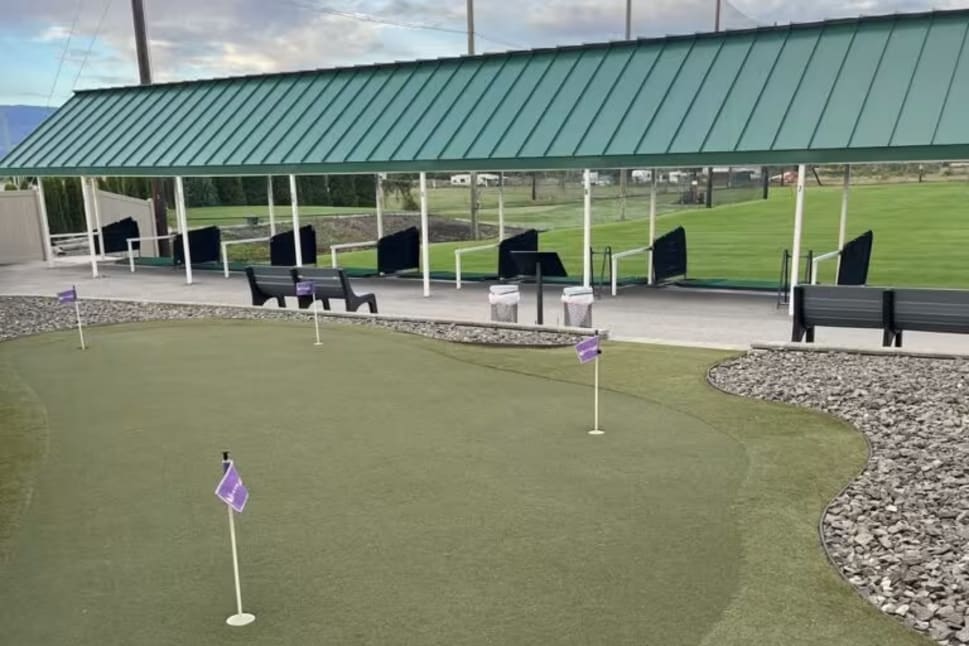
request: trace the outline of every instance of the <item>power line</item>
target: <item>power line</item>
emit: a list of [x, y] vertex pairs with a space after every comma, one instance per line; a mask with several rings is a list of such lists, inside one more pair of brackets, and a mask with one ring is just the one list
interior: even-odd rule
[[[467, 32], [465, 29], [455, 28], [425, 23], [401, 21], [366, 13], [345, 11], [310, 3], [300, 2], [296, 0], [279, 0], [285, 3], [303, 9], [362, 22], [380, 24], [402, 28], [443, 32], [466, 36]], [[475, 29], [475, 36], [484, 40], [509, 47], [521, 49], [521, 45], [489, 36]]]
[[81, 76], [89, 56], [98, 37], [107, 13], [113, 1], [114, 0], [105, 0], [105, 2], [98, 22], [94, 33], [89, 43], [80, 65], [72, 86], [72, 89], [76, 89], [79, 80]]
[[53, 94], [55, 90], [64, 61], [75, 29], [77, 24], [82, 4], [82, 0], [77, 0], [74, 16], [72, 22], [64, 48], [62, 52], [51, 88], [46, 101], [46, 107], [49, 107]]

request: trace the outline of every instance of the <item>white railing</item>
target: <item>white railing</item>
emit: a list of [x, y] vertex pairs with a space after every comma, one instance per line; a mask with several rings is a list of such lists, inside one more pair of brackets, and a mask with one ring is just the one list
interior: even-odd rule
[[[170, 234], [162, 236], [149, 236], [126, 238], [127, 254], [130, 272], [135, 273], [134, 252], [132, 243], [136, 241], [163, 240], [167, 239], [171, 240], [175, 238], [176, 234]], [[139, 249], [139, 257], [141, 254], [140, 247]]]
[[820, 262], [826, 260], [840, 256], [841, 251], [839, 249], [834, 251], [828, 252], [814, 257], [812, 262], [811, 275], [811, 284], [817, 284], [818, 267]]
[[221, 242], [221, 253], [224, 275], [225, 278], [229, 278], [229, 264], [227, 251], [227, 247], [231, 245], [261, 242], [266, 242], [272, 239], [268, 236], [261, 237], [245, 239], [231, 240]]
[[369, 241], [348, 243], [343, 243], [331, 245], [330, 249], [331, 259], [331, 268], [338, 268], [337, 253], [342, 250], [358, 248], [372, 247], [378, 244], [378, 240]]
[[455, 277], [456, 289], [461, 289], [462, 285], [462, 262], [461, 258], [463, 254], [478, 252], [493, 249], [499, 246], [500, 243], [492, 243], [492, 244], [461, 248], [455, 250]]
[[611, 292], [612, 296], [617, 296], [617, 284], [619, 261], [624, 258], [639, 254], [651, 252], [652, 248], [651, 246], [647, 246], [619, 252], [612, 255], [611, 279]]
[[[73, 248], [76, 249], [83, 249], [88, 247], [87, 232], [72, 233], [52, 234], [49, 237], [51, 246], [61, 250]], [[98, 238], [100, 247], [103, 250], [103, 241], [101, 231], [95, 231], [91, 234]], [[54, 240], [63, 240], [66, 242], [56, 245], [54, 244]]]

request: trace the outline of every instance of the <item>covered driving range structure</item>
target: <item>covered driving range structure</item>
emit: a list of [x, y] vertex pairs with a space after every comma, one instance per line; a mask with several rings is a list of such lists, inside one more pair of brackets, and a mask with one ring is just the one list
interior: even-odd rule
[[[790, 284], [797, 284], [806, 169], [809, 164], [845, 164], [845, 185], [839, 246], [843, 246], [850, 164], [969, 158], [969, 121], [963, 117], [969, 98], [969, 9], [860, 18], [745, 30], [310, 71], [249, 76], [79, 92], [0, 162], [0, 174], [28, 176], [81, 176], [88, 187], [92, 176], [173, 176], [176, 181], [176, 210], [182, 232], [187, 230], [182, 177], [222, 175], [290, 175], [294, 232], [300, 230], [295, 175], [338, 173], [420, 173], [422, 292], [429, 294], [427, 171], [519, 171], [604, 168], [642, 168], [795, 164], [799, 167]], [[585, 172], [583, 284], [591, 282], [591, 181]], [[85, 199], [92, 272], [97, 273], [93, 234], [97, 206]], [[655, 189], [650, 209], [649, 245], [655, 237]], [[187, 236], [183, 236], [187, 281], [192, 281]], [[299, 235], [294, 235], [296, 265], [302, 264]]]

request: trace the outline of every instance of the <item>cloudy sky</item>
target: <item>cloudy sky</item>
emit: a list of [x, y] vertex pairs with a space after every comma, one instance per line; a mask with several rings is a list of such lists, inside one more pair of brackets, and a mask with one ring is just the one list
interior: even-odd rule
[[[175, 80], [464, 54], [465, 0], [145, 0], [155, 80]], [[129, 0], [11, 0], [4, 0], [0, 30], [0, 104], [59, 105], [69, 98], [73, 89], [137, 83]], [[475, 0], [479, 52], [600, 41], [623, 38], [625, 0]], [[969, 6], [969, 0], [814, 0], [807, 2], [772, 0], [724, 0], [724, 28], [736, 28], [849, 16]], [[711, 30], [714, 18], [714, 0], [633, 0], [633, 35], [648, 36]]]

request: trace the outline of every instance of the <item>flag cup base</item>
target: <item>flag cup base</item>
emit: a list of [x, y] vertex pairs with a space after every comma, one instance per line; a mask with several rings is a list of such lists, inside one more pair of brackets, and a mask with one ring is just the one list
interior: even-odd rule
[[322, 342], [316, 342], [315, 341], [314, 346], [319, 346], [323, 345]]
[[604, 434], [604, 431], [599, 429], [595, 429], [588, 431], [588, 434], [593, 435], [600, 435]]
[[225, 622], [231, 626], [245, 626], [250, 624], [255, 621], [255, 615], [248, 613], [240, 613], [228, 617]]

